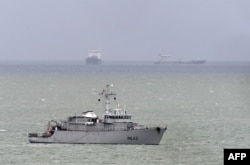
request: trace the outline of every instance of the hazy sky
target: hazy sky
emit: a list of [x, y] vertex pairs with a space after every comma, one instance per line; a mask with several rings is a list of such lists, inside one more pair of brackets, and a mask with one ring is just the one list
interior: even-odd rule
[[157, 59], [157, 55], [161, 52], [171, 55], [171, 60], [178, 60], [205, 59], [209, 60], [242, 61], [250, 61], [250, 0], [0, 0], [0, 61], [52, 61], [59, 60], [84, 61], [88, 54], [88, 50], [98, 48], [102, 50], [103, 60], [142, 60], [153, 61]]

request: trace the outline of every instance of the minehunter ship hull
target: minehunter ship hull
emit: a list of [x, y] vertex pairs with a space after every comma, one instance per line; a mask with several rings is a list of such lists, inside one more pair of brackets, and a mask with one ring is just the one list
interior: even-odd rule
[[29, 137], [29, 141], [32, 143], [59, 143], [80, 144], [137, 144], [154, 145], [158, 145], [166, 129], [167, 128], [163, 128], [157, 127], [155, 128], [151, 128], [139, 130], [135, 130], [115, 131], [100, 131], [96, 132], [74, 131], [55, 131], [55, 132], [52, 136], [48, 137], [41, 137], [43, 136], [37, 137]]
[[165, 127], [146, 127], [137, 123], [136, 123], [131, 120], [132, 116], [124, 109], [126, 108], [122, 109], [118, 106], [117, 108], [110, 108], [110, 99], [113, 95], [116, 101], [116, 94], [112, 93], [109, 88], [112, 85], [107, 85], [107, 89], [102, 91], [99, 95], [103, 95], [105, 102], [105, 113], [103, 114], [103, 118], [99, 118], [93, 111], [87, 111], [82, 113], [82, 115], [74, 116], [69, 116], [66, 120], [59, 122], [52, 120], [48, 122], [48, 126], [46, 130], [42, 133], [29, 133], [28, 138], [29, 142], [34, 143], [58, 143], [81, 144], [136, 144], [157, 145], [159, 144], [163, 135], [167, 128]]

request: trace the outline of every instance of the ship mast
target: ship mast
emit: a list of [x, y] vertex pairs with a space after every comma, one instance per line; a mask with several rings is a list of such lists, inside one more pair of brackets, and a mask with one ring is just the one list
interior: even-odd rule
[[[114, 100], [116, 100], [116, 94], [111, 92], [110, 89], [110, 87], [113, 87], [113, 84], [107, 84], [106, 87], [106, 89], [102, 89], [104, 90], [98, 95], [102, 95], [105, 99], [105, 110], [106, 114], [110, 112], [111, 111], [110, 106], [110, 97], [114, 96]], [[100, 102], [100, 99], [99, 100]]]

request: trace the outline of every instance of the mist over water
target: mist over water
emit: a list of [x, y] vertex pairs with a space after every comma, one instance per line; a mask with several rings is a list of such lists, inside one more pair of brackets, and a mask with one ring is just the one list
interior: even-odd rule
[[[89, 66], [69, 64], [65, 65], [47, 65], [43, 64], [37, 65], [0, 65], [0, 156], [0, 164], [39, 164], [161, 164], [183, 164], [187, 165], [200, 164], [223, 164], [223, 148], [250, 148], [250, 142], [250, 111], [250, 63], [207, 63], [203, 65], [158, 65], [141, 63], [139, 64], [106, 64], [98, 66]], [[125, 105], [128, 112], [132, 114], [134, 121], [147, 126], [167, 126], [168, 128], [159, 146], [131, 145], [94, 145], [48, 144], [29, 144], [27, 134], [31, 132], [42, 132], [46, 127], [47, 122], [52, 119], [60, 121], [70, 116], [89, 110], [94, 110], [100, 118], [104, 112], [103, 105], [98, 100], [98, 92], [103, 90], [105, 85], [110, 83], [114, 84], [113, 91], [117, 93], [117, 100], [114, 104]]]

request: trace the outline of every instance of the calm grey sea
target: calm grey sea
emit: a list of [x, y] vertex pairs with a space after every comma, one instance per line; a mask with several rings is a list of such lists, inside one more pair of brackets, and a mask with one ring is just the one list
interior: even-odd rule
[[[219, 165], [223, 164], [223, 148], [250, 148], [250, 63], [208, 63], [203, 65], [171, 65], [137, 64], [107, 64], [99, 66], [91, 66], [68, 64], [13, 65], [1, 64], [0, 68], [0, 164], [102, 164], [154, 164], [189, 165], [200, 164]], [[115, 84], [113, 90], [118, 94], [117, 98], [120, 105], [126, 105], [126, 109], [132, 114], [134, 121], [149, 126], [168, 126], [159, 146], [135, 145], [94, 145], [86, 144], [82, 145], [60, 144], [30, 144], [27, 139], [27, 133], [32, 132], [40, 132], [44, 130], [48, 121], [52, 119], [59, 120], [65, 119], [69, 116], [89, 110], [95, 110], [98, 116], [102, 116], [104, 106], [97, 101], [98, 97], [97, 92], [102, 90], [104, 86], [109, 83]]]

